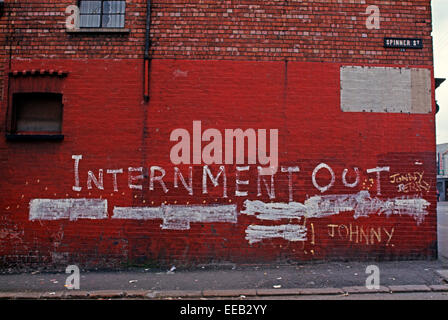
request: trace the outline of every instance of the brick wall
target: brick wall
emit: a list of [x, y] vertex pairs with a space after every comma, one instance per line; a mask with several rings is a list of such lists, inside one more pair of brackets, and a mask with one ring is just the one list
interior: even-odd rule
[[[434, 84], [430, 79], [430, 88], [413, 89], [413, 78], [406, 79], [410, 96], [422, 91], [433, 102], [419, 113], [399, 112], [413, 108], [399, 105], [393, 112], [343, 111], [341, 107], [341, 70], [347, 66], [393, 68], [397, 70], [427, 70], [425, 74], [433, 75], [430, 1], [399, 2], [377, 1], [381, 14], [381, 29], [366, 29], [366, 4], [361, 1], [237, 1], [152, 1], [151, 38], [150, 101], [143, 100], [143, 66], [146, 2], [139, 0], [126, 2], [126, 33], [74, 33], [65, 31], [65, 8], [76, 1], [7, 1], [0, 23], [8, 26], [0, 37], [9, 37], [2, 58], [2, 71], [11, 63], [11, 70], [63, 70], [69, 74], [58, 83], [64, 96], [63, 141], [18, 142], [1, 139], [0, 253], [3, 267], [47, 267], [74, 263], [83, 266], [119, 267], [129, 264], [194, 264], [208, 262], [255, 262], [345, 259], [393, 259], [430, 258], [436, 255]], [[279, 129], [279, 166], [301, 171], [289, 174], [280, 170], [274, 176], [275, 193], [271, 188], [269, 177], [260, 177], [253, 163], [246, 171], [234, 164], [225, 164], [226, 192], [222, 175], [216, 188], [205, 174], [208, 193], [204, 193], [204, 163], [191, 165], [192, 191], [174, 179], [176, 166], [188, 183], [189, 165], [174, 165], [170, 160], [171, 132], [180, 127], [192, 132], [193, 121], [201, 121], [203, 130], [213, 128], [224, 134], [225, 129]], [[422, 37], [424, 46], [422, 50], [383, 49], [383, 37]], [[3, 95], [0, 121], [8, 121], [8, 94]], [[100, 169], [103, 173], [103, 184], [89, 181], [89, 172], [99, 180]], [[209, 168], [215, 177], [222, 165], [213, 163]], [[372, 93], [367, 88], [359, 93], [366, 100]], [[162, 184], [156, 177], [162, 174], [165, 170]], [[389, 169], [377, 174], [375, 168]], [[4, 83], [11, 80], [3, 73]]]
[[[3, 95], [4, 83], [5, 69], [7, 65], [7, 60], [8, 52], [5, 47], [7, 42], [7, 36], [8, 32], [2, 32], [0, 35], [0, 89], [0, 99], [3, 100]], [[0, 12], [0, 25], [1, 29], [6, 31], [8, 27], [4, 12]]]
[[[380, 30], [366, 28], [366, 9], [368, 5], [363, 1], [285, 1], [265, 1], [261, 4], [255, 1], [164, 1], [152, 1], [151, 27], [152, 57], [159, 59], [172, 58], [183, 59], [275, 60], [333, 62], [432, 65], [431, 13], [430, 2], [425, 0], [406, 2], [377, 1], [381, 14]], [[125, 27], [131, 29], [128, 36], [111, 36], [97, 35], [93, 36], [66, 34], [65, 29], [65, 8], [77, 1], [6, 1], [5, 17], [10, 13], [14, 39], [12, 50], [17, 57], [28, 58], [137, 58], [143, 57], [145, 26], [146, 2], [141, 0], [126, 1], [127, 10]], [[424, 41], [424, 49], [420, 51], [385, 50], [382, 46], [384, 36], [422, 37]]]

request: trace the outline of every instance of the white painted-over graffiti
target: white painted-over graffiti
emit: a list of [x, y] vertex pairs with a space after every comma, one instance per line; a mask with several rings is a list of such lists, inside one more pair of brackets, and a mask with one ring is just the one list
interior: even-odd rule
[[411, 197], [400, 197], [384, 200], [371, 196], [368, 191], [363, 190], [356, 194], [327, 195], [323, 196], [314, 196], [306, 200], [304, 204], [298, 202], [282, 203], [267, 203], [257, 200], [246, 200], [244, 203], [245, 209], [241, 211], [242, 214], [253, 215], [262, 220], [266, 220], [277, 221], [283, 219], [287, 219], [303, 217], [314, 218], [321, 218], [336, 215], [345, 212], [354, 211], [354, 218], [365, 217], [374, 214], [390, 216], [391, 215], [405, 215], [414, 217], [418, 224], [422, 223], [425, 217], [428, 213], [427, 209], [431, 203], [426, 200], [417, 196]]
[[262, 201], [258, 200], [245, 200], [244, 203], [245, 209], [241, 211], [242, 214], [253, 215], [257, 214], [256, 217], [261, 220], [265, 220], [276, 221], [283, 219], [287, 219], [298, 218], [305, 216], [306, 210], [306, 206], [298, 202], [281, 203], [281, 202], [266, 203]]
[[162, 219], [162, 214], [161, 207], [114, 207], [112, 219], [118, 219], [141, 220], [147, 220]]
[[114, 207], [112, 219], [152, 220], [159, 219], [163, 219], [162, 229], [177, 230], [189, 230], [191, 222], [202, 222], [206, 223], [213, 222], [218, 222], [237, 223], [237, 205], [192, 205], [188, 206], [180, 205], [163, 205], [159, 207]]
[[105, 219], [108, 217], [107, 212], [107, 200], [97, 199], [34, 199], [30, 201], [29, 219], [32, 221], [39, 220], [51, 220], [68, 219], [72, 221], [79, 219]]
[[260, 242], [265, 239], [276, 238], [282, 238], [288, 241], [294, 242], [307, 240], [307, 227], [300, 225], [288, 224], [286, 225], [277, 225], [273, 226], [259, 225], [249, 225], [246, 231], [246, 235], [245, 239], [251, 244], [258, 242]]
[[[279, 203], [266, 203], [259, 200], [246, 200], [241, 214], [255, 216], [258, 220], [271, 221], [277, 221], [304, 217], [309, 218], [320, 218], [337, 215], [344, 212], [354, 212], [354, 218], [365, 217], [375, 214], [388, 216], [393, 215], [405, 215], [413, 217], [419, 225], [424, 221], [430, 203], [424, 199], [417, 196], [398, 197], [391, 199], [381, 199], [371, 196], [368, 191], [361, 191], [356, 194], [347, 194], [314, 196], [306, 200], [303, 204], [299, 202]], [[191, 222], [214, 223], [237, 223], [237, 205], [162, 205], [158, 207], [114, 207], [112, 219], [145, 220], [162, 220], [161, 228], [169, 230], [189, 230]], [[107, 200], [95, 199], [35, 199], [30, 202], [30, 220], [49, 220], [68, 219], [73, 221], [79, 219], [107, 219]], [[262, 225], [249, 225], [246, 230], [246, 238], [251, 244], [262, 241], [264, 239], [281, 238], [290, 241], [307, 241], [307, 226], [296, 224], [266, 226]]]

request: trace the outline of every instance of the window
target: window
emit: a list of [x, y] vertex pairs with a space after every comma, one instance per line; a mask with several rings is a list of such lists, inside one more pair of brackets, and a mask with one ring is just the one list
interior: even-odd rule
[[62, 130], [62, 111], [63, 107], [62, 100], [62, 94], [56, 93], [15, 93], [13, 96], [13, 113], [12, 134], [36, 134], [38, 135], [45, 134], [49, 135], [60, 134]]
[[119, 0], [121, 1], [114, 0], [108, 1], [102, 0], [100, 1], [82, 0], [79, 2], [80, 12], [80, 28], [123, 28], [125, 19], [125, 1]]

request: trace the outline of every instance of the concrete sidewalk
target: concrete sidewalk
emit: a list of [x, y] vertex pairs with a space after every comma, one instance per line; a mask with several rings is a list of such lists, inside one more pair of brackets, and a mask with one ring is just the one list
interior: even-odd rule
[[381, 287], [376, 293], [410, 294], [415, 293], [439, 293], [448, 299], [448, 202], [438, 202], [438, 243], [440, 260], [434, 261], [359, 262], [330, 262], [320, 263], [312, 262], [294, 265], [236, 265], [232, 264], [200, 267], [190, 270], [176, 270], [132, 269], [112, 272], [96, 271], [80, 271], [80, 290], [69, 290], [64, 286], [69, 275], [62, 271], [58, 273], [41, 273], [37, 271], [27, 273], [13, 274], [6, 270], [0, 276], [0, 299], [29, 299], [42, 298], [46, 299], [77, 298], [98, 299], [102, 298], [133, 299], [170, 299], [174, 298], [203, 299], [230, 298], [228, 299], [274, 297], [339, 296], [348, 294], [369, 296], [376, 291], [366, 289], [365, 285], [367, 277], [366, 266], [373, 265], [379, 266]]
[[[5, 274], [0, 275], [0, 299], [68, 299], [72, 298], [89, 299], [163, 299], [183, 298], [190, 299], [207, 299], [226, 298], [231, 299], [291, 296], [366, 294], [381, 293], [444, 292], [448, 292], [448, 264], [441, 261], [400, 261], [396, 262], [338, 262], [299, 264], [301, 265], [235, 266], [229, 265], [220, 267], [178, 271], [141, 269], [115, 272], [81, 272], [80, 283], [80, 290], [69, 290], [64, 286], [68, 273], [51, 273]], [[366, 267], [373, 264], [380, 268], [380, 290], [368, 290], [365, 285], [367, 276]]]

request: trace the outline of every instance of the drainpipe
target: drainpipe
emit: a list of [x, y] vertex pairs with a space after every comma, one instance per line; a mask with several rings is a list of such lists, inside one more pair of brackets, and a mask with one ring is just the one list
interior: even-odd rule
[[[435, 89], [436, 89], [444, 82], [445, 82], [446, 79], [444, 78], [435, 78]], [[436, 102], [436, 115], [439, 111], [439, 107], [440, 108], [437, 102], [437, 99]]]
[[150, 57], [149, 53], [150, 43], [150, 35], [151, 13], [151, 0], [147, 0], [146, 24], [145, 46], [144, 59], [144, 98], [147, 103], [149, 100], [149, 87], [150, 67]]

